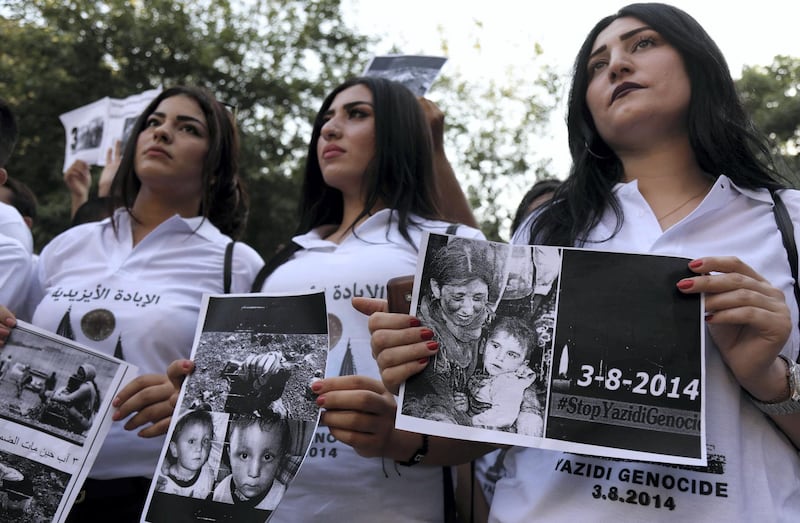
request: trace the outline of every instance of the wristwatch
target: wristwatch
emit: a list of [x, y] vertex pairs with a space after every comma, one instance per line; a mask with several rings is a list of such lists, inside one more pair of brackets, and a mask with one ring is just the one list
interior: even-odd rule
[[422, 434], [422, 443], [421, 447], [416, 450], [411, 458], [407, 461], [402, 462], [397, 460], [397, 464], [408, 467], [419, 464], [423, 460], [426, 455], [428, 451], [429, 437], [427, 434]]
[[789, 393], [789, 399], [775, 403], [762, 402], [752, 397], [751, 398], [756, 407], [767, 414], [776, 415], [787, 415], [800, 412], [800, 365], [780, 353], [778, 356], [786, 363], [787, 369], [787, 377]]

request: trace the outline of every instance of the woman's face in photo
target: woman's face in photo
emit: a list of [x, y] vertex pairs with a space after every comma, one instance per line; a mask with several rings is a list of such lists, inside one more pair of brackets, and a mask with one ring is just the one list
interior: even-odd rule
[[322, 115], [323, 122], [317, 146], [318, 161], [326, 184], [337, 189], [348, 195], [360, 196], [363, 177], [368, 165], [375, 155], [375, 124], [372, 92], [363, 84], [357, 84], [341, 91], [334, 98], [330, 106]]
[[459, 326], [469, 326], [481, 315], [487, 306], [488, 298], [488, 284], [482, 280], [477, 278], [463, 283], [454, 283], [439, 285], [432, 281], [432, 286], [434, 293], [440, 299], [442, 312], [447, 319]]

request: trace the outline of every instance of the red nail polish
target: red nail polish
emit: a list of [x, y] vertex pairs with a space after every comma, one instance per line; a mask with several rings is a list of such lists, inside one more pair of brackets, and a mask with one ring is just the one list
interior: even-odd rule
[[421, 324], [420, 320], [418, 318], [412, 317], [409, 321], [409, 327], [419, 327]]
[[693, 260], [690, 262], [688, 266], [693, 269], [699, 268], [699, 267], [703, 265], [703, 261], [699, 259], [697, 260]]
[[422, 328], [420, 332], [420, 337], [424, 340], [431, 340], [434, 336], [434, 332], [431, 330], [426, 328]]
[[321, 389], [322, 388], [322, 384], [318, 381], [315, 381], [317, 382], [312, 383], [310, 387], [313, 392], [318, 393]]
[[418, 362], [420, 365], [424, 365], [428, 363], [429, 358], [421, 358], [423, 359], [419, 359]]
[[182, 366], [184, 370], [189, 370], [191, 367], [191, 363], [188, 361], [184, 361]]
[[434, 351], [438, 349], [439, 347], [439, 343], [435, 341], [428, 341], [426, 344], [427, 348], [432, 351]]
[[692, 288], [694, 284], [693, 280], [689, 279], [685, 279], [678, 282], [677, 285], [678, 288], [683, 290], [687, 290]]
[[316, 402], [316, 403], [319, 407], [323, 407], [325, 402], [325, 397], [324, 395], [322, 396], [317, 397]]
[[706, 314], [704, 318], [705, 321], [707, 322], [712, 320], [714, 316], [713, 314]]

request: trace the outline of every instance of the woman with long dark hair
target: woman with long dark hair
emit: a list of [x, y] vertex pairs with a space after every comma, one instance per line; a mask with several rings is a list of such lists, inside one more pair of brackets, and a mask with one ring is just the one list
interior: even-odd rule
[[[179, 86], [164, 90], [149, 104], [135, 124], [111, 189], [117, 207], [112, 218], [71, 228], [52, 240], [42, 251], [31, 286], [34, 325], [71, 336], [77, 341], [137, 366], [141, 374], [121, 393], [127, 401], [116, 401], [116, 419], [98, 455], [78, 502], [73, 507], [69, 521], [106, 521], [111, 513], [116, 521], [138, 521], [164, 439], [139, 437], [162, 433], [174, 405], [174, 387], [162, 373], [170, 361], [190, 355], [203, 293], [224, 293], [227, 271], [232, 292], [247, 292], [263, 261], [252, 248], [237, 242], [230, 255], [230, 269], [226, 269], [226, 253], [245, 226], [248, 203], [238, 172], [238, 135], [232, 115], [214, 96], [200, 88]], [[69, 301], [60, 297], [71, 289], [87, 299]]]
[[[769, 159], [767, 148], [743, 111], [724, 57], [711, 38], [690, 15], [669, 5], [632, 4], [599, 22], [588, 35], [576, 59], [567, 120], [573, 165], [569, 176], [552, 197], [521, 229], [513, 241], [617, 251], [677, 255], [692, 259], [687, 268], [697, 275], [675, 281], [677, 292], [706, 295], [706, 442], [709, 453], [709, 466], [685, 468], [645, 462], [625, 462], [539, 449], [511, 448], [505, 457], [503, 478], [497, 482], [489, 519], [503, 522], [599, 520], [608, 521], [709, 521], [796, 521], [800, 516], [800, 382], [797, 363], [800, 339], [789, 259], [797, 254], [786, 250], [772, 206], [783, 200], [796, 232], [800, 226], [800, 193], [785, 186]], [[377, 313], [370, 319], [374, 348], [386, 387], [395, 392], [399, 384], [428, 363], [419, 363], [432, 352], [420, 338], [420, 328], [409, 328], [409, 316]], [[432, 441], [430, 455], [447, 463], [485, 450], [453, 441]], [[364, 310], [379, 308], [377, 303], [360, 303]], [[607, 470], [604, 476], [577, 472]]]
[[[473, 238], [484, 237], [477, 229], [442, 221], [438, 207], [431, 130], [420, 102], [402, 85], [385, 79], [368, 77], [347, 80], [328, 95], [316, 117], [308, 152], [298, 228], [289, 246], [268, 265], [272, 270], [260, 290], [271, 293], [325, 288], [331, 339], [327, 377], [312, 384], [319, 405], [325, 409], [309, 455], [270, 521], [286, 522], [319, 518], [349, 522], [398, 521], [443, 521], [445, 483], [442, 468], [425, 466], [399, 469], [377, 457], [385, 443], [383, 436], [393, 428], [396, 404], [382, 385], [371, 352], [366, 317], [353, 309], [350, 300], [356, 296], [385, 297], [385, 284], [390, 278], [414, 273], [422, 232], [454, 233]], [[403, 454], [401, 461], [407, 461], [419, 444], [420, 435], [404, 433], [392, 444]]]

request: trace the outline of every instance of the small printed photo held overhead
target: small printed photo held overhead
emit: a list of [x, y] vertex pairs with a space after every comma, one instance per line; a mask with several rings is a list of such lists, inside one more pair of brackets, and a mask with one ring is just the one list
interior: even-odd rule
[[81, 160], [91, 165], [105, 166], [106, 153], [117, 141], [121, 141], [123, 149], [135, 121], [145, 107], [163, 90], [159, 87], [141, 92], [122, 99], [105, 97], [62, 114], [59, 117], [66, 134], [66, 143], [63, 170], [67, 170], [74, 161]]
[[260, 294], [205, 296], [191, 355], [196, 369], [184, 382], [142, 517], [142, 522], [220, 521], [267, 522], [303, 463], [318, 423], [320, 411], [309, 388], [313, 381], [324, 374], [329, 344], [326, 306], [323, 292], [298, 295], [272, 295]]
[[0, 521], [12, 521], [21, 523], [47, 521], [60, 522], [65, 520], [80, 491], [112, 423], [112, 400], [123, 386], [137, 375], [136, 367], [83, 346], [61, 336], [47, 332], [19, 320], [8, 337], [0, 357], [0, 488]]
[[373, 57], [366, 67], [363, 73], [364, 76], [376, 76], [399, 82], [405, 86], [417, 96], [424, 96], [438, 76], [447, 60], [447, 57], [415, 55], [383, 55]]
[[400, 390], [396, 428], [451, 438], [551, 449], [613, 458], [645, 460], [684, 465], [706, 465], [705, 424], [703, 306], [702, 297], [680, 294], [672, 283], [689, 274], [685, 258], [542, 246], [516, 245], [429, 234], [422, 241], [411, 303], [411, 314], [433, 330], [439, 348], [422, 372], [409, 378]]

